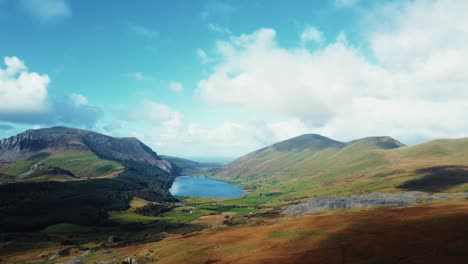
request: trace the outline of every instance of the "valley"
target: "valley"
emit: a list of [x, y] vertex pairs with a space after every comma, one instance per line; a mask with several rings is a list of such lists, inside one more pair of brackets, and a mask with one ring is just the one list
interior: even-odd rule
[[[116, 148], [102, 145], [90, 147], [77, 155], [76, 146], [66, 143], [31, 150], [26, 148], [27, 154], [12, 162], [11, 157], [23, 155], [25, 148], [0, 151], [0, 157], [5, 157], [2, 169], [6, 181], [17, 181], [0, 186], [2, 202], [0, 258], [4, 263], [84, 263], [101, 264], [122, 263], [126, 258], [141, 263], [286, 263], [354, 263], [438, 263], [445, 261], [456, 263], [467, 258], [468, 188], [468, 139], [438, 140], [408, 147], [390, 137], [374, 137], [343, 143], [322, 136], [310, 134], [290, 139], [248, 154], [226, 165], [211, 163], [206, 164], [173, 157], [159, 156], [147, 148], [124, 147], [118, 142]], [[205, 188], [202, 197], [172, 196], [169, 189], [180, 175], [195, 175], [209, 178], [186, 188]], [[244, 189], [245, 193], [237, 197], [210, 198], [209, 179], [216, 179], [232, 183]], [[90, 133], [59, 128], [58, 132], [68, 131], [66, 136]], [[56, 176], [67, 171], [73, 175]], [[74, 154], [66, 155], [72, 147]]]

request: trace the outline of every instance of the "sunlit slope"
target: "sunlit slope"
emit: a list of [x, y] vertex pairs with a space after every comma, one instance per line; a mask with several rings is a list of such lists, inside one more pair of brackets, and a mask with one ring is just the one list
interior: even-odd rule
[[[217, 177], [223, 179], [229, 179], [245, 187], [264, 193], [274, 192], [281, 193], [290, 198], [303, 198], [315, 195], [331, 195], [338, 194], [343, 195], [376, 191], [416, 190], [433, 192], [468, 190], [468, 168], [468, 139], [446, 140], [438, 140], [410, 147], [406, 147], [399, 142], [389, 137], [371, 137], [340, 144], [335, 141], [324, 141], [331, 143], [320, 148], [302, 148], [285, 151], [276, 149], [275, 145], [249, 154], [240, 158], [227, 166]], [[307, 137], [306, 140], [315, 140]]]
[[[90, 151], [84, 150], [78, 150], [74, 151], [68, 150], [69, 151], [47, 152], [42, 152], [25, 160], [19, 160], [5, 166], [1, 173], [4, 180], [29, 181], [70, 181], [91, 178], [107, 178], [115, 176], [124, 170], [124, 166], [117, 162], [109, 160], [105, 160], [98, 157]], [[33, 166], [38, 163], [41, 167]]]
[[162, 159], [150, 148], [135, 138], [116, 138], [90, 131], [64, 127], [46, 128], [28, 130], [15, 136], [0, 140], [0, 181], [47, 181], [51, 180], [66, 181], [93, 178], [109, 178], [115, 176], [124, 170], [124, 164], [140, 163], [156, 167], [171, 174], [178, 174], [178, 168], [168, 161]]

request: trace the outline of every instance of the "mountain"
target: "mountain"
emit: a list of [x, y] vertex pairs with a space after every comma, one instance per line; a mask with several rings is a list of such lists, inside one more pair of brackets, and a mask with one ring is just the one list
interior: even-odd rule
[[437, 140], [414, 146], [409, 147], [390, 137], [369, 137], [348, 142], [340, 142], [318, 135], [304, 135], [277, 143], [271, 146], [255, 151], [237, 159], [223, 168], [214, 178], [232, 181], [258, 194], [273, 193], [282, 193], [281, 199], [307, 198], [316, 195], [344, 195], [366, 193], [376, 191], [394, 192], [398, 191], [455, 192], [468, 190], [468, 139], [442, 140]]
[[162, 208], [176, 200], [168, 191], [180, 169], [169, 161], [161, 159], [153, 150], [135, 138], [116, 138], [90, 131], [63, 127], [53, 127], [51, 128], [29, 130], [12, 137], [0, 141], [0, 183], [0, 202], [0, 230], [36, 230], [52, 224], [67, 223], [90, 225], [109, 225], [108, 212], [127, 209], [131, 200], [135, 197], [155, 202]]
[[312, 153], [320, 151], [327, 148], [336, 148], [343, 147], [344, 143], [337, 141], [331, 139], [320, 135], [314, 134], [304, 134], [275, 144], [270, 147], [276, 150], [282, 152], [297, 151], [302, 151], [306, 150]]
[[[31, 178], [37, 178], [47, 175], [46, 179], [50, 179], [51, 172], [65, 177], [55, 177], [61, 180], [82, 178], [113, 177], [124, 170], [123, 163], [140, 163], [156, 167], [170, 174], [179, 174], [179, 169], [173, 163], [162, 159], [150, 148], [135, 138], [116, 138], [90, 131], [64, 127], [54, 127], [41, 129], [28, 130], [15, 136], [0, 141], [0, 173], [4, 173], [2, 178], [14, 178], [18, 179]], [[40, 166], [41, 170], [37, 170]]]
[[280, 173], [297, 163], [306, 156], [312, 155], [326, 149], [338, 149], [344, 146], [345, 144], [320, 135], [312, 134], [307, 134], [296, 137], [280, 142], [268, 147], [257, 150], [239, 158], [230, 163], [222, 170], [217, 175], [222, 178], [235, 178], [245, 176], [268, 175]]

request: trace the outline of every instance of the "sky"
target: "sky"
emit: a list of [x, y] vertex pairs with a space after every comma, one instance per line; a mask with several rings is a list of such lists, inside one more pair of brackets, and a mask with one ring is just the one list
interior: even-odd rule
[[468, 0], [373, 0], [274, 1], [268, 0], [148, 1], [40, 0], [0, 0], [0, 138], [8, 137], [28, 129], [60, 125], [88, 129], [118, 137], [137, 137], [160, 154], [188, 157], [235, 157], [288, 138], [307, 133], [316, 133], [341, 141], [346, 141], [371, 136], [391, 136], [409, 145], [439, 138], [468, 137]]

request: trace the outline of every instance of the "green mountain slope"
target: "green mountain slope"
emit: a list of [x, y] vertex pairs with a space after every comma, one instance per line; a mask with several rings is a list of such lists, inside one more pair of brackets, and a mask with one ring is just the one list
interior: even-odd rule
[[135, 138], [115, 138], [89, 131], [62, 127], [56, 127], [47, 129], [29, 130], [18, 135], [0, 141], [0, 181], [7, 182], [0, 185], [0, 230], [18, 231], [37, 230], [49, 225], [64, 223], [92, 225], [109, 225], [108, 212], [127, 209], [131, 200], [136, 197], [161, 203], [171, 202], [175, 200], [168, 191], [179, 169], [169, 161], [161, 159], [155, 152]]
[[123, 163], [132, 162], [138, 162], [153, 166], [172, 174], [178, 174], [178, 168], [168, 161], [161, 159], [155, 152], [135, 138], [115, 138], [90, 131], [63, 127], [55, 127], [42, 129], [29, 130], [17, 135], [0, 141], [0, 171], [2, 180], [17, 181], [38, 181], [49, 180], [68, 181], [95, 178], [113, 178], [124, 170]]
[[[274, 145], [248, 154], [227, 165], [216, 177], [220, 179], [229, 180], [254, 191], [253, 193], [281, 193], [280, 199], [293, 199], [310, 197], [316, 195], [345, 195], [378, 191], [392, 192], [406, 190], [412, 190], [445, 192], [468, 191], [468, 139], [446, 140], [438, 140], [410, 147], [406, 147], [401, 143], [389, 137], [371, 137], [344, 143], [326, 140], [324, 144], [320, 144], [321, 148], [298, 147], [297, 138], [281, 142], [280, 145], [294, 145], [294, 148], [277, 150]], [[316, 146], [315, 138], [302, 136], [304, 146]]]

